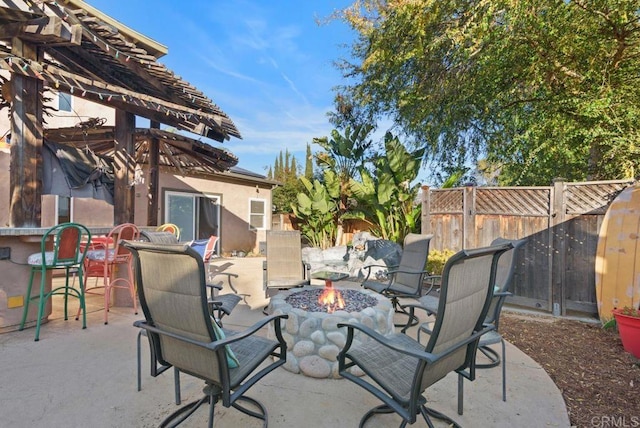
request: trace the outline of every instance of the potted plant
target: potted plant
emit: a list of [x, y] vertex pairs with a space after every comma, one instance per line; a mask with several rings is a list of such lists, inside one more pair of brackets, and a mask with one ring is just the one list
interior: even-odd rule
[[631, 307], [625, 307], [621, 309], [615, 309], [612, 311], [615, 318], [618, 329], [625, 351], [630, 353], [635, 357], [640, 359], [640, 313], [639, 309]]

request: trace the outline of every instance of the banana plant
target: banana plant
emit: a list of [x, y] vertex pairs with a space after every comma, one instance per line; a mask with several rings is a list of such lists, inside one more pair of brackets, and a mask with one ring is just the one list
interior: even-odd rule
[[297, 203], [292, 205], [292, 209], [295, 215], [300, 221], [300, 226], [302, 234], [306, 237], [313, 246], [325, 249], [331, 246], [336, 234], [336, 221], [337, 205], [334, 197], [330, 196], [331, 190], [323, 183], [316, 179], [312, 182], [302, 175], [299, 179], [303, 185], [304, 191], [297, 194]]
[[343, 231], [343, 220], [350, 218], [351, 183], [357, 176], [361, 167], [365, 164], [372, 145], [370, 135], [373, 129], [372, 125], [360, 125], [353, 128], [347, 126], [341, 135], [335, 128], [331, 133], [331, 137], [314, 138], [313, 142], [317, 144], [324, 150], [316, 155], [317, 164], [325, 171], [325, 183], [331, 195], [337, 202], [338, 213], [336, 218], [337, 222], [336, 245], [341, 243]]
[[352, 181], [351, 190], [359, 203], [358, 208], [365, 218], [374, 225], [372, 232], [385, 239], [400, 243], [408, 233], [418, 230], [421, 211], [421, 206], [415, 202], [419, 191], [419, 184], [410, 184], [416, 179], [424, 153], [424, 149], [409, 152], [400, 142], [397, 137], [388, 132], [385, 136], [385, 155], [373, 161], [373, 173], [365, 168], [360, 169], [360, 182]]

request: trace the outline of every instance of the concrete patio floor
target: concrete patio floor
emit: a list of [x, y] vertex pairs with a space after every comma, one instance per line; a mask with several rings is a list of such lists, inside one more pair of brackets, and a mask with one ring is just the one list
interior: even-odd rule
[[[74, 317], [64, 322], [61, 313], [61, 302], [54, 300], [54, 311], [49, 322], [42, 326], [39, 342], [34, 342], [35, 328], [0, 334], [0, 366], [4, 370], [0, 382], [0, 427], [155, 427], [169, 414], [178, 408], [174, 403], [173, 372], [169, 371], [156, 378], [149, 377], [148, 345], [143, 342], [142, 391], [136, 391], [136, 330], [131, 324], [142, 315], [134, 315], [132, 308], [115, 307], [110, 310], [108, 326], [103, 324], [102, 297], [91, 295], [88, 299], [87, 329], [83, 330]], [[450, 416], [464, 427], [569, 427], [570, 423], [560, 391], [540, 366], [515, 347], [507, 343], [507, 402], [501, 400], [501, 368], [479, 370], [476, 381], [465, 383], [463, 416], [456, 413], [456, 397], [457, 377], [450, 375], [427, 390], [428, 405]], [[280, 367], [249, 390], [248, 395], [261, 401], [268, 409], [270, 427], [356, 427], [364, 414], [380, 402], [364, 390], [344, 379], [315, 379], [289, 372]], [[262, 258], [217, 259], [234, 264], [226, 271], [240, 274], [233, 282], [239, 292], [249, 295], [224, 321], [225, 328], [242, 329], [263, 318], [262, 309], [267, 303], [262, 290]], [[218, 404], [216, 408], [216, 427], [257, 427], [261, 424], [232, 408], [227, 409]], [[184, 374], [181, 378], [182, 403], [188, 403], [201, 396], [203, 382]], [[374, 417], [366, 427], [398, 426], [401, 421], [396, 415]], [[181, 426], [187, 427], [206, 426], [207, 412], [205, 405]], [[420, 418], [414, 426], [427, 426]], [[78, 308], [74, 300], [69, 307]], [[436, 421], [436, 427], [447, 425]], [[223, 292], [232, 291], [227, 286]]]

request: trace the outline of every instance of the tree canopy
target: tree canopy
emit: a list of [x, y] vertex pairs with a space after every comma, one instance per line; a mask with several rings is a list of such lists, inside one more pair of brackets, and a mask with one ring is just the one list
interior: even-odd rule
[[351, 49], [352, 59], [338, 63], [349, 83], [337, 89], [335, 112], [331, 118], [335, 126], [376, 121], [379, 117], [390, 117], [415, 147], [426, 147], [426, 158], [440, 162], [442, 168], [457, 169], [484, 159], [490, 169], [499, 171], [498, 179], [501, 184], [548, 185], [553, 178], [562, 176], [570, 180], [630, 178], [638, 174], [640, 165], [639, 125], [640, 113], [640, 2], [636, 0], [478, 0], [358, 0], [339, 16], [359, 34]]

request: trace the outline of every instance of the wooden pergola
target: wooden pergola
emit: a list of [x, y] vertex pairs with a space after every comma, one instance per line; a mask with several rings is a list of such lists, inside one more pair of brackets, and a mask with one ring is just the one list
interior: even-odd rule
[[[152, 197], [148, 206], [150, 222], [155, 221], [158, 201], [158, 166], [165, 161], [178, 168], [194, 167], [193, 154], [199, 166], [214, 171], [223, 171], [238, 162], [233, 155], [186, 137], [172, 136], [159, 130], [161, 123], [221, 142], [233, 137], [242, 138], [231, 119], [203, 93], [158, 62], [157, 58], [166, 53], [166, 48], [126, 27], [80, 0], [0, 0], [0, 68], [11, 72], [11, 79], [2, 88], [3, 102], [11, 104], [11, 140], [10, 227], [39, 227], [41, 223], [42, 163], [41, 151], [44, 137], [42, 95], [45, 88], [74, 95], [115, 109], [115, 127], [101, 130], [101, 136], [90, 144], [104, 144], [99, 151], [112, 153], [116, 168], [114, 218], [116, 223], [133, 221], [134, 193], [128, 184], [133, 177], [135, 161], [145, 152], [150, 166], [149, 193]], [[152, 129], [144, 131], [135, 129], [135, 115], [150, 119]], [[146, 132], [144, 149], [135, 145]], [[65, 130], [47, 130], [47, 135], [62, 134]], [[88, 141], [85, 134], [83, 144]]]

